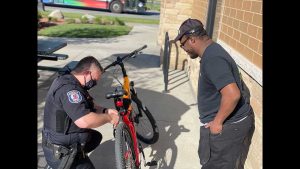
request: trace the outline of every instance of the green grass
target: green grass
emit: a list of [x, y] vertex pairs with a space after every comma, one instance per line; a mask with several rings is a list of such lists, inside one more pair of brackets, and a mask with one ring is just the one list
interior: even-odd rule
[[147, 10], [160, 11], [160, 4], [148, 4], [145, 6], [149, 9]]
[[[124, 17], [116, 17], [100, 15], [92, 15], [96, 17], [98, 17], [96, 16], [110, 20], [116, 20], [116, 18], [118, 18], [120, 21], [134, 23], [151, 24], [159, 24], [159, 20], [155, 19], [148, 19], [138, 18]], [[81, 18], [82, 14], [83, 15], [85, 14], [77, 13], [71, 13], [63, 12], [64, 17], [67, 18]], [[39, 11], [42, 15], [43, 17], [47, 17], [51, 12], [52, 11]]]
[[160, 11], [160, 8], [161, 0], [147, 0], [146, 6], [148, 10]]
[[124, 35], [126, 35], [131, 31], [132, 27], [127, 26], [107, 25], [86, 24], [66, 24], [62, 25], [54, 26], [40, 30], [38, 33], [39, 36], [60, 37], [81, 38], [109, 38]]

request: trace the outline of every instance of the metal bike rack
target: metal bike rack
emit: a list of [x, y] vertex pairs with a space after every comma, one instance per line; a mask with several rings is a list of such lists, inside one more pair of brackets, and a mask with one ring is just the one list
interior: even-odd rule
[[169, 70], [170, 54], [170, 44], [168, 32], [166, 32], [165, 37], [164, 49], [163, 62], [163, 69], [164, 81], [165, 85], [164, 92], [168, 92], [167, 88], [168, 84], [168, 78]]

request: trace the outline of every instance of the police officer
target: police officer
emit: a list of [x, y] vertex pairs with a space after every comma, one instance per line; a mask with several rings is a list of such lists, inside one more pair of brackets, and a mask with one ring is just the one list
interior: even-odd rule
[[44, 112], [44, 125], [42, 139], [42, 146], [48, 166], [46, 167], [55, 169], [58, 168], [95, 168], [86, 154], [95, 149], [100, 143], [102, 139], [102, 136], [100, 132], [90, 129], [101, 126], [107, 123], [110, 123], [114, 125], [118, 122], [119, 118], [117, 110], [104, 108], [98, 105], [93, 102], [93, 98], [89, 95], [88, 90], [96, 85], [101, 76], [103, 69], [98, 61], [91, 55], [80, 60], [73, 70], [57, 77], [53, 82], [47, 94]]

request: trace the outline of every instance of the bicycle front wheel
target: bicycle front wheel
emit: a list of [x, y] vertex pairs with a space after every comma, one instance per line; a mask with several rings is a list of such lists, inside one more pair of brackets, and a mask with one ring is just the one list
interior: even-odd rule
[[147, 144], [153, 144], [157, 142], [159, 137], [159, 133], [158, 128], [156, 124], [156, 122], [154, 118], [150, 112], [147, 108], [148, 107], [143, 107], [142, 103], [138, 100], [132, 100], [132, 105], [134, 116], [134, 120], [136, 127], [137, 138], [143, 142]]
[[133, 143], [131, 135], [129, 130], [127, 126], [122, 122], [120, 123], [119, 123], [116, 129], [115, 138], [115, 152], [117, 169], [136, 169], [140, 168], [136, 166], [135, 161], [136, 158], [133, 146]]

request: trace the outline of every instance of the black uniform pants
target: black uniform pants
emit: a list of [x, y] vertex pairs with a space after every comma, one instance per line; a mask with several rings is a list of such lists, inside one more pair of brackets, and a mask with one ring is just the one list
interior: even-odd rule
[[254, 115], [252, 114], [245, 119], [240, 122], [236, 123], [228, 124], [224, 124], [221, 134], [211, 134], [210, 129], [203, 126], [200, 129], [200, 138], [199, 145], [198, 154], [200, 158], [200, 164], [202, 165], [202, 169], [244, 169], [244, 164], [248, 153], [255, 127], [254, 124]]
[[[89, 132], [90, 133], [85, 145], [83, 149], [85, 153], [88, 153], [95, 149], [100, 143], [102, 139], [102, 136], [100, 132], [91, 129]], [[79, 152], [74, 160], [74, 162], [71, 167], [73, 169], [93, 169], [95, 168], [88, 156], [84, 156], [86, 157], [84, 159], [81, 153], [80, 155]], [[46, 161], [47, 161], [47, 165], [51, 167], [53, 169], [57, 169], [61, 161], [60, 159], [56, 159], [54, 156], [54, 152], [53, 149], [43, 145], [43, 149]], [[44, 139], [48, 140], [47, 135], [43, 134], [43, 139]]]

